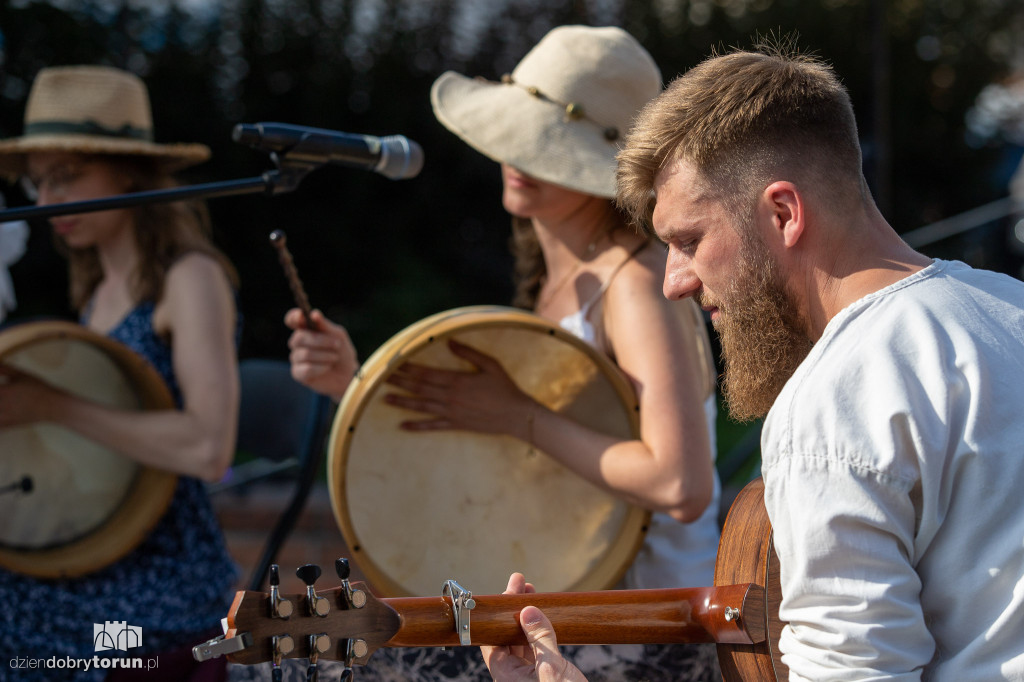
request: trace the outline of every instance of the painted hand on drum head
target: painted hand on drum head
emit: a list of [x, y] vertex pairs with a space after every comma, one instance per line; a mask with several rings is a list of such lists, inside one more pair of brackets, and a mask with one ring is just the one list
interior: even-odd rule
[[402, 421], [401, 428], [412, 431], [448, 430], [453, 429], [495, 434], [506, 434], [530, 442], [530, 419], [535, 410], [543, 409], [519, 388], [496, 359], [462, 343], [449, 338], [448, 346], [452, 353], [473, 365], [475, 370], [465, 371], [440, 369], [409, 362], [403, 363], [385, 382], [409, 392], [409, 394], [389, 393], [384, 398], [388, 404], [430, 415], [430, 419]]
[[7, 365], [0, 364], [0, 428], [9, 428], [51, 419], [55, 410], [69, 395], [56, 389], [38, 378]]
[[316, 329], [309, 329], [300, 308], [292, 308], [285, 316], [285, 325], [294, 330], [289, 340], [291, 372], [294, 379], [314, 390], [340, 401], [358, 367], [357, 354], [347, 332], [342, 326], [332, 323], [318, 310], [312, 310], [310, 317]]
[[[520, 610], [519, 621], [529, 643], [525, 646], [497, 647], [480, 647], [484, 660], [495, 682], [586, 682], [584, 675], [574, 666], [561, 656], [552, 625], [545, 615], [536, 607], [528, 606]], [[534, 592], [534, 587], [519, 573], [513, 573], [503, 594], [521, 594]]]

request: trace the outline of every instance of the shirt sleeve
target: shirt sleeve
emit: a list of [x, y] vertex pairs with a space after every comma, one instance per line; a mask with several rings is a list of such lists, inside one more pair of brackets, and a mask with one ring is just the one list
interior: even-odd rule
[[919, 597], [922, 584], [912, 564], [915, 518], [908, 481], [866, 468], [863, 464], [810, 455], [792, 454], [775, 459], [764, 471], [766, 507], [772, 520], [781, 573], [782, 602], [779, 615], [787, 623], [779, 644], [793, 680], [918, 680], [934, 654], [935, 644], [925, 622]]

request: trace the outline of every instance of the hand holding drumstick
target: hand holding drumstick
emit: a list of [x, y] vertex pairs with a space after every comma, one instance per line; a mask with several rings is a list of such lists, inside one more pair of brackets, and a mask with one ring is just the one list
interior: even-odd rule
[[311, 308], [286, 246], [284, 234], [278, 230], [271, 234], [271, 241], [278, 250], [279, 255], [298, 307], [288, 310], [283, 321], [293, 332], [288, 341], [292, 378], [313, 390], [337, 400], [341, 399], [359, 365], [356, 352], [347, 332], [343, 327], [328, 320], [321, 311]]
[[355, 349], [344, 327], [331, 322], [317, 308], [311, 311], [308, 325], [300, 308], [292, 308], [286, 315], [284, 321], [287, 326], [294, 330], [289, 340], [291, 372], [295, 380], [320, 393], [340, 401], [359, 365]]

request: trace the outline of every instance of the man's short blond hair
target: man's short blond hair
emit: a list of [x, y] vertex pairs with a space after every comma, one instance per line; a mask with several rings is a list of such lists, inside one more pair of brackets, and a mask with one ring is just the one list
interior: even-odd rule
[[739, 51], [711, 57], [678, 78], [640, 112], [619, 156], [617, 201], [636, 227], [649, 228], [655, 200], [654, 185], [658, 172], [680, 158], [694, 164], [707, 189], [738, 210], [747, 210], [749, 199], [782, 173], [804, 182], [806, 190], [831, 195], [836, 200], [863, 196], [864, 188], [856, 123], [849, 95], [832, 69], [818, 58], [763, 44], [752, 51]]

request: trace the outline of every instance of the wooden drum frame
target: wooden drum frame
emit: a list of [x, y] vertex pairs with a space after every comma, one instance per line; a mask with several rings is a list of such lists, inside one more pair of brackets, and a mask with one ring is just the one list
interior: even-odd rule
[[[33, 481], [32, 491], [0, 494], [0, 515], [6, 527], [0, 533], [0, 567], [41, 578], [77, 577], [101, 569], [124, 556], [144, 540], [169, 506], [177, 484], [177, 475], [141, 465], [56, 424], [42, 423], [0, 430], [0, 483], [7, 484], [28, 475]], [[0, 361], [81, 397], [118, 408], [147, 410], [174, 409], [173, 399], [161, 376], [145, 359], [121, 343], [71, 322], [50, 321], [19, 324], [0, 332]]]
[[328, 485], [335, 516], [354, 559], [376, 593], [385, 596], [424, 596], [439, 594], [446, 580], [454, 579], [478, 594], [502, 592], [511, 571], [522, 571], [541, 592], [609, 589], [622, 577], [642, 543], [651, 514], [600, 490], [550, 457], [512, 437], [457, 431], [405, 432], [399, 422], [419, 414], [384, 403], [383, 395], [401, 390], [383, 382], [404, 361], [451, 369], [470, 369], [445, 343], [451, 337], [498, 359], [517, 385], [541, 404], [595, 430], [626, 439], [639, 438], [639, 409], [632, 385], [608, 357], [554, 324], [524, 310], [497, 306], [473, 306], [437, 313], [400, 331], [367, 359], [344, 395], [335, 417], [328, 450]]

